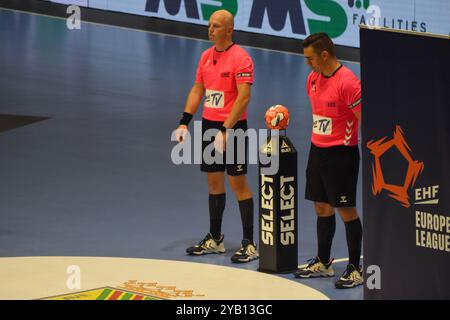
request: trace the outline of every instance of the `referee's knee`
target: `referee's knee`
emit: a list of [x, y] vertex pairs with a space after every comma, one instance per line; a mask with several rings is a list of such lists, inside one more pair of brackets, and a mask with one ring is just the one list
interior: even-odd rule
[[208, 173], [208, 192], [211, 194], [220, 194], [225, 193], [224, 176], [225, 175], [221, 172], [216, 172], [218, 173]]
[[245, 175], [241, 176], [229, 176], [230, 187], [235, 194], [239, 200], [251, 198], [252, 194]]
[[344, 222], [349, 222], [358, 219], [358, 213], [355, 207], [343, 207], [341, 208], [337, 208], [338, 211], [341, 217]]
[[316, 214], [320, 217], [325, 217], [334, 215], [334, 209], [330, 204], [321, 202], [314, 202]]

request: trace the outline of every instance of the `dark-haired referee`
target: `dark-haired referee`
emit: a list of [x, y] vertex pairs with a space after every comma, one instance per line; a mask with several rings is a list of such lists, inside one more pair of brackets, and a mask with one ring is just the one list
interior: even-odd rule
[[349, 262], [344, 273], [335, 284], [336, 288], [352, 288], [363, 283], [362, 270], [360, 266], [360, 260], [362, 236], [362, 226], [356, 208], [356, 190], [359, 166], [358, 132], [359, 122], [361, 115], [361, 87], [359, 79], [347, 68], [340, 63], [335, 55], [333, 42], [325, 32], [311, 35], [304, 40], [303, 45], [306, 62], [312, 69], [307, 79], [306, 89], [310, 100], [313, 115], [312, 140], [306, 173], [306, 187], [305, 198], [314, 202], [317, 220], [318, 253], [307, 266], [296, 271], [295, 276], [299, 278], [324, 277], [334, 276], [331, 256], [331, 247], [336, 225], [334, 208], [336, 208], [345, 225], [349, 256]]

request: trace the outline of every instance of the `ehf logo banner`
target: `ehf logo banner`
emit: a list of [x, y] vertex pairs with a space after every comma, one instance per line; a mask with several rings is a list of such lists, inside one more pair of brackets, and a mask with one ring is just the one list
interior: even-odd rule
[[[362, 29], [361, 31], [361, 76], [363, 103], [362, 120], [363, 190], [364, 244], [364, 266], [366, 270], [375, 266], [379, 271], [379, 285], [373, 285], [369, 275], [366, 279], [364, 296], [369, 299], [450, 299], [450, 199], [450, 129], [448, 125], [450, 117], [448, 84], [450, 80], [448, 73], [439, 70], [450, 70], [450, 36], [436, 36], [379, 30]], [[378, 50], [380, 43], [390, 50]], [[406, 51], [409, 58], [403, 59]]]

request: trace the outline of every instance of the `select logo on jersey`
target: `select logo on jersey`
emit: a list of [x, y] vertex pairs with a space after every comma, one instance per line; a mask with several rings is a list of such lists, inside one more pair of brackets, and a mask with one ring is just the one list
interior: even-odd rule
[[[372, 193], [376, 196], [384, 189], [390, 192], [389, 196], [398, 201], [399, 201], [402, 206], [407, 208], [410, 207], [410, 200], [408, 194], [408, 189], [413, 188], [417, 178], [424, 168], [424, 163], [413, 159], [412, 156], [412, 152], [404, 137], [402, 128], [397, 125], [392, 139], [385, 141], [386, 137], [380, 139], [376, 141], [372, 140], [367, 143], [367, 146], [374, 158], [374, 162], [372, 165], [373, 180], [372, 187]], [[397, 148], [400, 153], [408, 163], [406, 170], [405, 180], [403, 185], [395, 185], [386, 183], [383, 176], [383, 171], [380, 160], [381, 156], [392, 148]]]
[[314, 134], [323, 135], [331, 135], [332, 133], [332, 119], [330, 118], [314, 114], [313, 117], [313, 132]]
[[230, 76], [230, 72], [225, 72], [221, 74], [222, 78], [229, 78]]
[[224, 92], [220, 91], [216, 91], [207, 89], [206, 91], [205, 100], [205, 106], [211, 108], [224, 108], [225, 103], [224, 99]]

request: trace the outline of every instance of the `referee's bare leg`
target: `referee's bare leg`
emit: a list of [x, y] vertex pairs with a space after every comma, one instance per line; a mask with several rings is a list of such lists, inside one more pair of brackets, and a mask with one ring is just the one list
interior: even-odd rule
[[225, 187], [224, 183], [225, 179], [224, 176], [225, 172], [214, 172], [210, 173], [207, 173], [208, 184], [208, 188], [209, 194], [217, 195], [218, 194], [224, 194], [225, 192]]
[[334, 209], [330, 204], [322, 202], [314, 202], [315, 209], [317, 216], [322, 217], [327, 217], [331, 216], [335, 214]]
[[[246, 175], [242, 175], [238, 176], [229, 176], [230, 186], [236, 197], [238, 201], [245, 200], [252, 198], [252, 194], [247, 180]], [[223, 172], [214, 172], [207, 174], [208, 180], [208, 190], [210, 194], [221, 194], [225, 193], [224, 177], [225, 173]]]
[[247, 180], [246, 175], [241, 175], [239, 176], [229, 176], [229, 180], [231, 188], [234, 193], [235, 194], [238, 201], [244, 200], [252, 198], [252, 194], [249, 186]]
[[[316, 214], [320, 217], [328, 217], [334, 215], [335, 213], [334, 209], [330, 204], [322, 202], [314, 202]], [[347, 222], [355, 220], [359, 217], [357, 211], [355, 207], [339, 207], [341, 208], [336, 208], [339, 213], [340, 216], [344, 222]]]
[[355, 207], [340, 207], [342, 208], [337, 208], [337, 212], [338, 211], [340, 216], [345, 223], [348, 222], [358, 219], [358, 213]]

